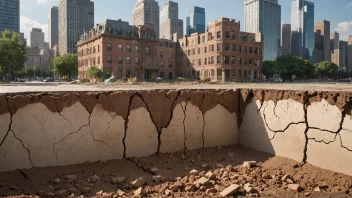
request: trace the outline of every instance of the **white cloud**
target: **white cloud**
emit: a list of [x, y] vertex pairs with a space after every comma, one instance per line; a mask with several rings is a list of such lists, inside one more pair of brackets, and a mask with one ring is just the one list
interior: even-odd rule
[[351, 36], [352, 32], [352, 21], [345, 21], [338, 23], [337, 28], [334, 30], [340, 34], [340, 40], [342, 40], [347, 41], [350, 34]]
[[29, 44], [30, 33], [33, 27], [34, 28], [41, 28], [44, 33], [45, 40], [47, 41], [48, 35], [47, 36], [48, 30], [48, 24], [42, 24], [36, 21], [32, 20], [29, 18], [22, 16], [20, 16], [20, 32], [23, 32], [27, 40], [27, 44]]
[[352, 3], [349, 3], [349, 4], [344, 7], [347, 8], [352, 7]]

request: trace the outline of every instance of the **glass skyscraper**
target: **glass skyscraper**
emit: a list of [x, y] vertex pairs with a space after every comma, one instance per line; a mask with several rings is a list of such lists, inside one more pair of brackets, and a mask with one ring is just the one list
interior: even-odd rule
[[314, 23], [314, 3], [304, 0], [297, 0], [292, 2], [291, 19], [291, 51], [292, 55], [297, 56], [310, 60], [310, 62], [314, 63], [315, 44]]
[[275, 60], [280, 54], [280, 49], [281, 27], [281, 5], [278, 4], [278, 0], [245, 0], [245, 31], [255, 33], [261, 32], [264, 37], [264, 53], [263, 60]]
[[20, 31], [20, 0], [0, 0], [0, 31], [9, 30], [15, 31], [18, 32]]
[[192, 33], [198, 32], [199, 33], [204, 33], [206, 28], [205, 15], [205, 9], [200, 7], [194, 7], [194, 9], [190, 10], [188, 13], [186, 20], [186, 33], [189, 37]]

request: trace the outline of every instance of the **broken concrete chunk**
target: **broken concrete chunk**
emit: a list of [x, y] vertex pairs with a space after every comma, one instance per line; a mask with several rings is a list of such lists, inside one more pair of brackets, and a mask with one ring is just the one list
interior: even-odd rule
[[141, 187], [138, 188], [138, 189], [134, 191], [134, 196], [142, 196], [144, 193], [144, 189]]
[[201, 185], [206, 185], [204, 184], [208, 183], [209, 180], [207, 178], [203, 177], [199, 179], [194, 182], [194, 185], [200, 184]]
[[303, 188], [298, 184], [290, 184], [289, 183], [288, 188], [299, 192], [303, 190]]
[[152, 178], [154, 182], [164, 182], [165, 181], [165, 177], [160, 175], [156, 176], [153, 176]]
[[141, 177], [137, 179], [132, 182], [131, 185], [136, 188], [138, 188], [142, 186], [146, 183], [145, 179], [142, 177]]
[[116, 194], [118, 195], [116, 196], [122, 197], [125, 193], [125, 192], [119, 189], [118, 189]]
[[314, 191], [317, 192], [321, 192], [321, 190], [319, 186], [315, 188]]
[[250, 183], [246, 183], [243, 188], [244, 188], [244, 190], [248, 193], [253, 193], [255, 190]]
[[227, 188], [222, 191], [221, 193], [220, 191], [220, 195], [223, 197], [226, 197], [231, 195], [237, 192], [238, 192], [238, 191], [240, 188], [240, 186], [236, 184], [233, 184], [231, 185]]
[[213, 179], [217, 177], [216, 176], [212, 171], [208, 171], [205, 176], [205, 177], [209, 179]]
[[246, 168], [250, 168], [256, 166], [257, 162], [255, 161], [246, 161], [243, 163], [243, 167]]
[[185, 191], [188, 192], [192, 192], [196, 191], [196, 187], [192, 184], [189, 184], [191, 185], [187, 185], [185, 188]]
[[206, 190], [206, 194], [215, 193], [217, 192], [217, 190], [213, 188], [210, 188]]
[[199, 171], [198, 171], [194, 169], [192, 170], [191, 170], [189, 174], [194, 176], [198, 176], [199, 175]]

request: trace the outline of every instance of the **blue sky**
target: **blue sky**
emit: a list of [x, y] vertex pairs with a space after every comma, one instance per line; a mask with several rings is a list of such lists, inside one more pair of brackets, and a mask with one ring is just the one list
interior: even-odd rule
[[[310, 0], [315, 3], [315, 21], [322, 20], [329, 20], [331, 23], [331, 31], [336, 30], [340, 33], [340, 39], [346, 40], [349, 34], [352, 34], [352, 0]], [[179, 3], [179, 17], [184, 20], [189, 9], [194, 6], [204, 7], [206, 10], [206, 20], [207, 22], [215, 20], [222, 17], [232, 18], [240, 21], [244, 24], [244, 0], [173, 0]], [[47, 17], [51, 7], [54, 6], [58, 6], [61, 0], [21, 0], [21, 32], [24, 32], [27, 38], [32, 27], [38, 28], [42, 28], [45, 33], [47, 33]], [[93, 0], [95, 3], [95, 22], [98, 23], [108, 18], [111, 19], [120, 19], [131, 22], [132, 14], [136, 0]], [[278, 0], [282, 8], [282, 23], [290, 23], [291, 7], [292, 0]], [[163, 4], [167, 0], [158, 0], [160, 8], [161, 9]], [[45, 39], [47, 40], [47, 35], [45, 35]]]

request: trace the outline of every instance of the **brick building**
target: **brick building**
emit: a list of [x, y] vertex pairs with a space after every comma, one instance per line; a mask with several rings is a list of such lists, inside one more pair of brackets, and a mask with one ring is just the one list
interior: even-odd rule
[[263, 57], [263, 53], [262, 35], [259, 33], [248, 33], [240, 31], [240, 22], [226, 18], [222, 18], [209, 24], [208, 29], [206, 33], [195, 33], [188, 37], [180, 39], [179, 38], [178, 59], [176, 71], [178, 76], [181, 76], [193, 79], [203, 78], [209, 78], [213, 81], [238, 81], [260, 79], [261, 77], [261, 69]]
[[262, 62], [262, 39], [260, 33], [250, 33], [240, 32], [240, 23], [229, 19], [224, 18], [209, 24], [207, 33], [195, 33], [188, 37], [182, 38], [177, 40], [177, 35], [172, 36], [170, 40], [159, 40], [155, 36], [154, 28], [152, 24], [147, 24], [140, 26], [133, 26], [121, 20], [107, 20], [101, 23], [82, 35], [78, 45], [79, 79], [88, 78], [87, 71], [93, 64], [102, 69], [105, 79], [114, 76], [118, 79], [135, 77], [142, 81], [154, 80], [158, 77], [165, 79], [172, 79], [176, 77], [185, 77], [193, 79], [205, 78], [209, 78], [220, 81], [235, 81], [260, 79]]

